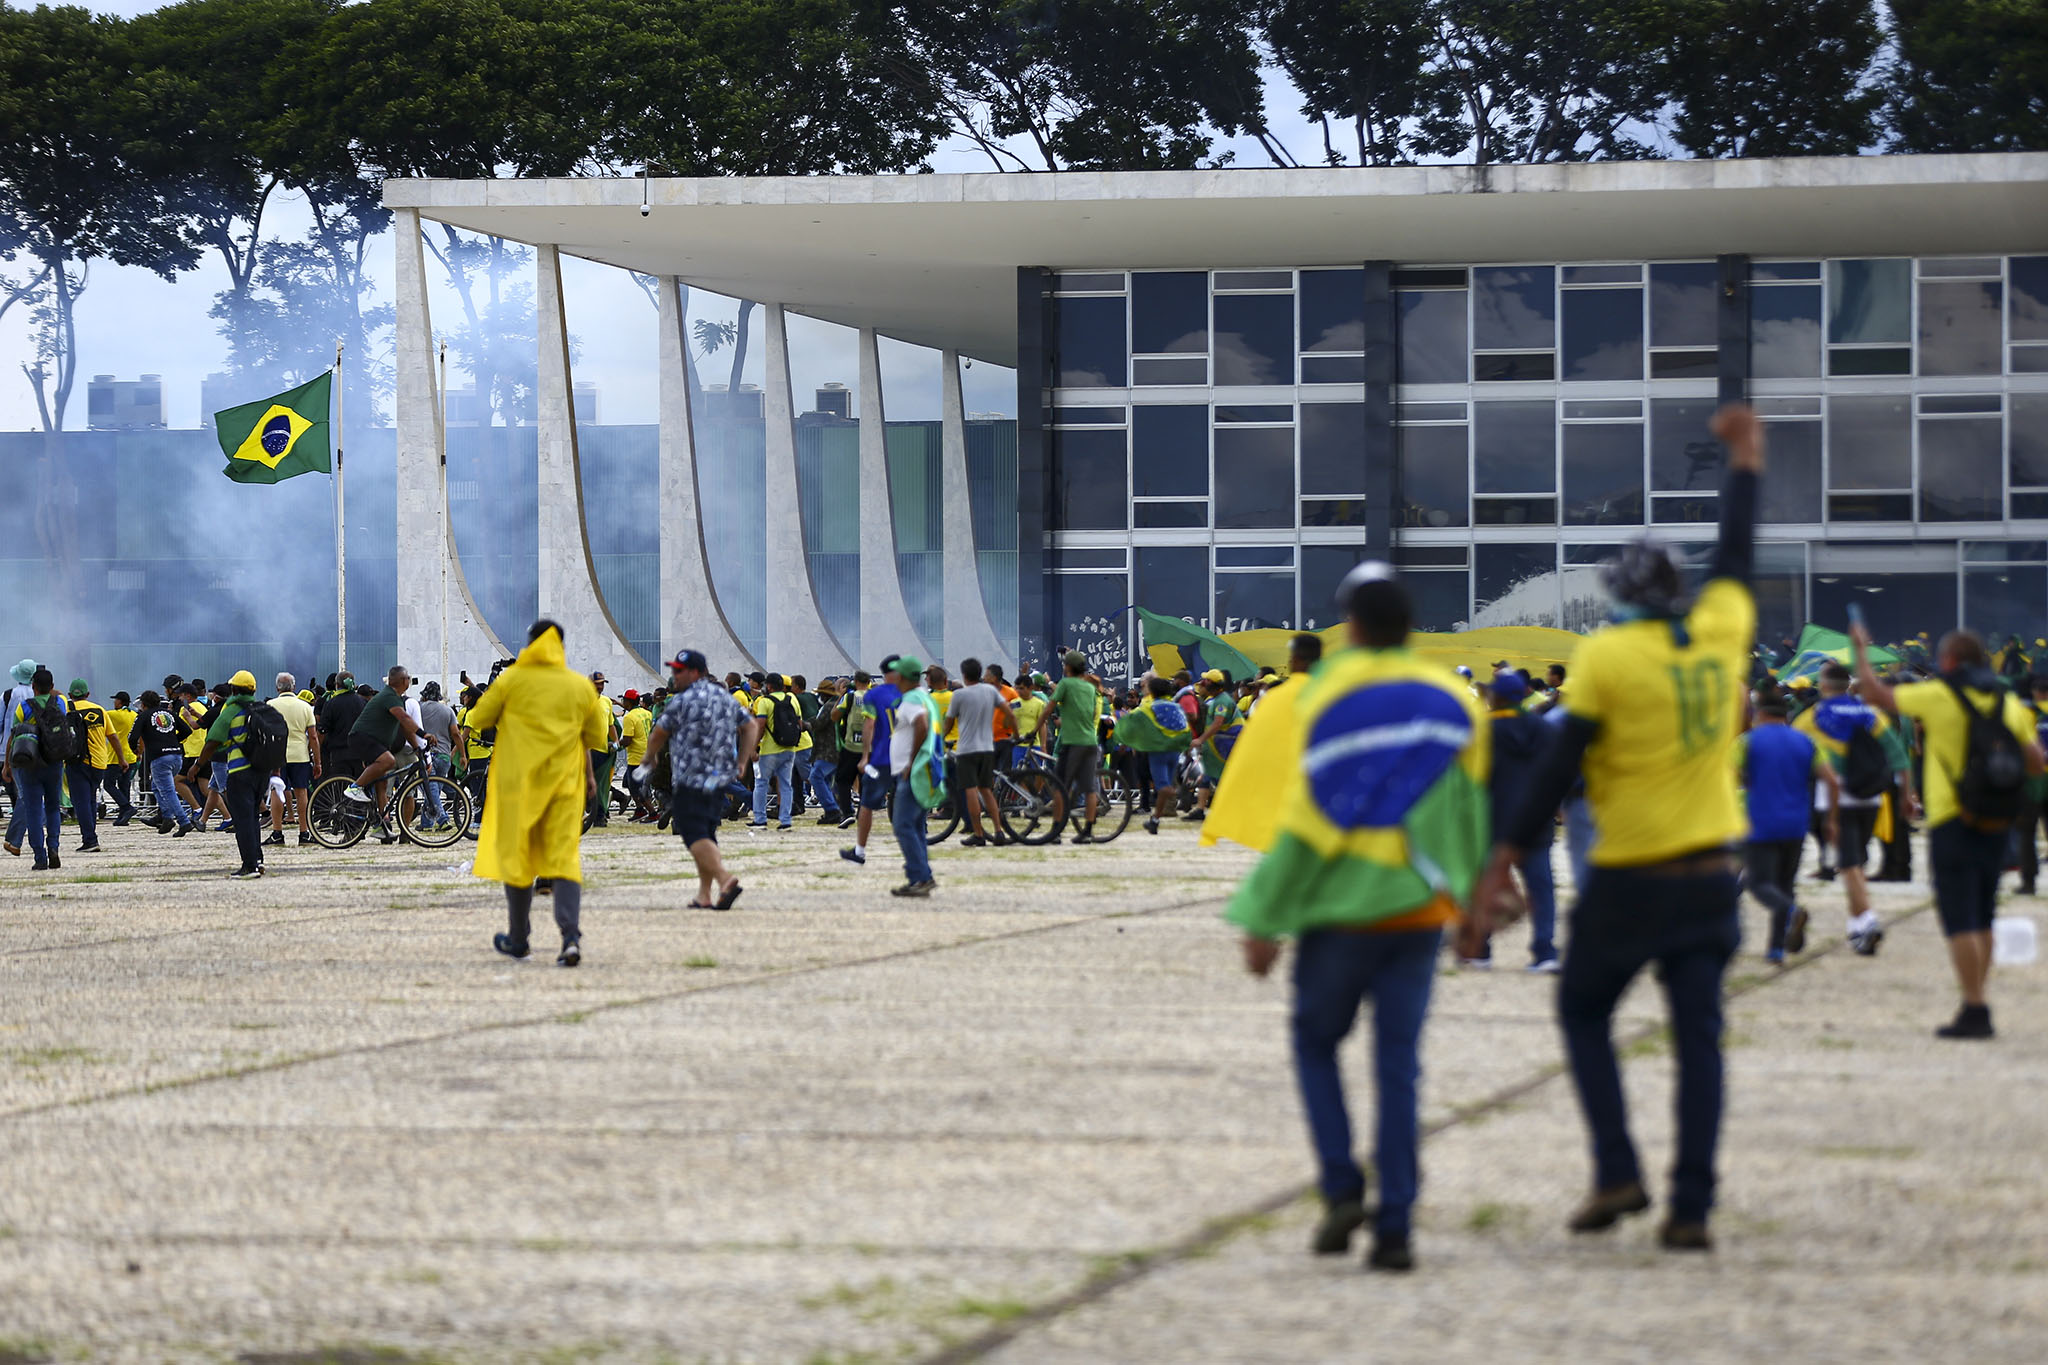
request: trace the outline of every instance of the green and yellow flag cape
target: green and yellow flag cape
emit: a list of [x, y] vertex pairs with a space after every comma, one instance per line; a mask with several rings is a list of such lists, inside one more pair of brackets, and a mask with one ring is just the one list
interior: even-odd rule
[[1117, 743], [1143, 753], [1185, 751], [1191, 738], [1190, 728], [1185, 714], [1177, 701], [1168, 700], [1149, 701], [1118, 718], [1112, 735]]
[[275, 396], [221, 411], [214, 415], [217, 437], [228, 462], [223, 472], [233, 481], [254, 484], [273, 484], [304, 473], [328, 473], [332, 467], [329, 419], [332, 373], [326, 372], [304, 385]]
[[1241, 884], [1225, 912], [1231, 922], [1259, 937], [1281, 938], [1328, 926], [1367, 924], [1420, 909], [1441, 895], [1467, 902], [1491, 841], [1487, 784], [1491, 736], [1485, 719], [1454, 676], [1404, 650], [1350, 650], [1324, 660], [1299, 694], [1278, 828], [1268, 853]]

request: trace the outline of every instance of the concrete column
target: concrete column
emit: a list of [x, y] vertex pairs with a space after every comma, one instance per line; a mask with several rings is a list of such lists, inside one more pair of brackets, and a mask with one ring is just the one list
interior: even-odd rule
[[873, 670], [887, 653], [915, 652], [933, 662], [931, 645], [921, 639], [908, 614], [900, 580], [886, 444], [885, 408], [876, 331], [864, 327], [859, 334], [859, 391], [860, 413], [859, 447], [860, 635], [855, 647], [863, 666]]
[[[486, 624], [468, 589], [448, 518], [447, 473], [443, 459], [443, 414], [435, 378], [435, 359], [418, 210], [397, 209], [392, 231], [396, 256], [396, 490], [398, 659], [358, 661], [357, 671], [366, 679], [400, 662], [422, 680], [438, 678], [447, 694], [462, 670], [483, 677], [492, 661], [508, 652]], [[446, 573], [446, 594], [448, 677], [439, 678], [443, 648], [443, 569]]]
[[604, 670], [612, 687], [650, 689], [656, 681], [654, 668], [626, 643], [602, 598], [588, 544], [581, 489], [559, 253], [555, 245], [537, 245], [535, 301], [538, 331], [538, 601], [540, 614], [562, 624], [569, 665], [580, 672]]
[[766, 563], [768, 582], [765, 667], [785, 674], [803, 674], [812, 680], [850, 670], [855, 666], [829, 630], [816, 603], [803, 536], [795, 446], [793, 398], [785, 310], [781, 304], [763, 304], [766, 348], [765, 416], [766, 420]]
[[984, 664], [999, 663], [1007, 674], [1014, 674], [1016, 663], [1013, 651], [1000, 642], [988, 616], [982, 592], [968, 476], [960, 359], [956, 351], [942, 352], [942, 452], [943, 638], [949, 671], [957, 670], [960, 659], [974, 657]]
[[659, 278], [659, 378], [660, 618], [665, 652], [689, 648], [701, 650], [719, 675], [743, 665], [749, 670], [761, 666], [741, 644], [719, 605], [708, 564], [700, 509], [686, 353], [687, 320], [680, 305], [678, 279], [672, 276]]

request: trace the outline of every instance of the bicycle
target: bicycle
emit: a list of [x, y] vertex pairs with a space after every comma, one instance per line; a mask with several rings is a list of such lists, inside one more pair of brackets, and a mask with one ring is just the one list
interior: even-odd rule
[[1092, 834], [1093, 843], [1112, 842], [1127, 829], [1134, 815], [1144, 803], [1143, 785], [1136, 780], [1126, 750], [1114, 754], [1104, 749], [1097, 778], [1100, 791]]
[[[450, 776], [436, 775], [415, 761], [386, 776], [387, 797], [381, 810], [384, 826], [395, 829], [403, 840], [431, 850], [449, 847], [465, 836], [471, 825], [472, 806], [469, 793]], [[371, 801], [348, 794], [356, 778], [339, 774], [322, 779], [311, 791], [312, 831], [316, 843], [331, 849], [344, 849], [361, 842], [375, 822]], [[441, 819], [435, 820], [432, 814], [434, 797], [441, 803]]]
[[[991, 782], [996, 799], [995, 819], [1004, 835], [1019, 844], [1044, 845], [1056, 838], [1065, 819], [1065, 796], [1053, 771], [1027, 757], [1037, 751], [1019, 748], [1011, 769], [996, 771]], [[947, 797], [930, 814], [928, 844], [938, 844], [952, 835], [962, 822], [962, 806], [953, 759], [948, 757], [949, 784]]]

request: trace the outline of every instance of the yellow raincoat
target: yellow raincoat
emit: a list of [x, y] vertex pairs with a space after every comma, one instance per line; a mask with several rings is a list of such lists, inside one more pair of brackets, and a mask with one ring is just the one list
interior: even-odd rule
[[1239, 735], [1201, 830], [1200, 843], [1206, 847], [1225, 839], [1262, 852], [1270, 848], [1275, 838], [1289, 780], [1298, 772], [1301, 756], [1300, 713], [1297, 706], [1307, 675], [1300, 675], [1268, 688]]
[[604, 747], [606, 736], [595, 709], [593, 683], [567, 667], [561, 635], [551, 629], [527, 646], [467, 714], [467, 725], [473, 732], [496, 727], [496, 739], [474, 867], [475, 876], [519, 887], [541, 877], [581, 882], [580, 837], [586, 798], [589, 751]]

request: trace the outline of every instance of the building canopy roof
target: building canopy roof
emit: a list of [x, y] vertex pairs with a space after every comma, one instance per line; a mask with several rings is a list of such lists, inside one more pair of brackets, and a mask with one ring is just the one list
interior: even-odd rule
[[530, 243], [553, 243], [571, 254], [730, 295], [785, 304], [791, 311], [1006, 365], [1016, 364], [1016, 268], [1210, 268], [1333, 265], [1380, 259], [1409, 263], [1695, 259], [1730, 253], [1777, 257], [1996, 254], [2048, 251], [2048, 153], [1489, 166], [687, 179], [387, 180], [384, 203], [462, 228]]

